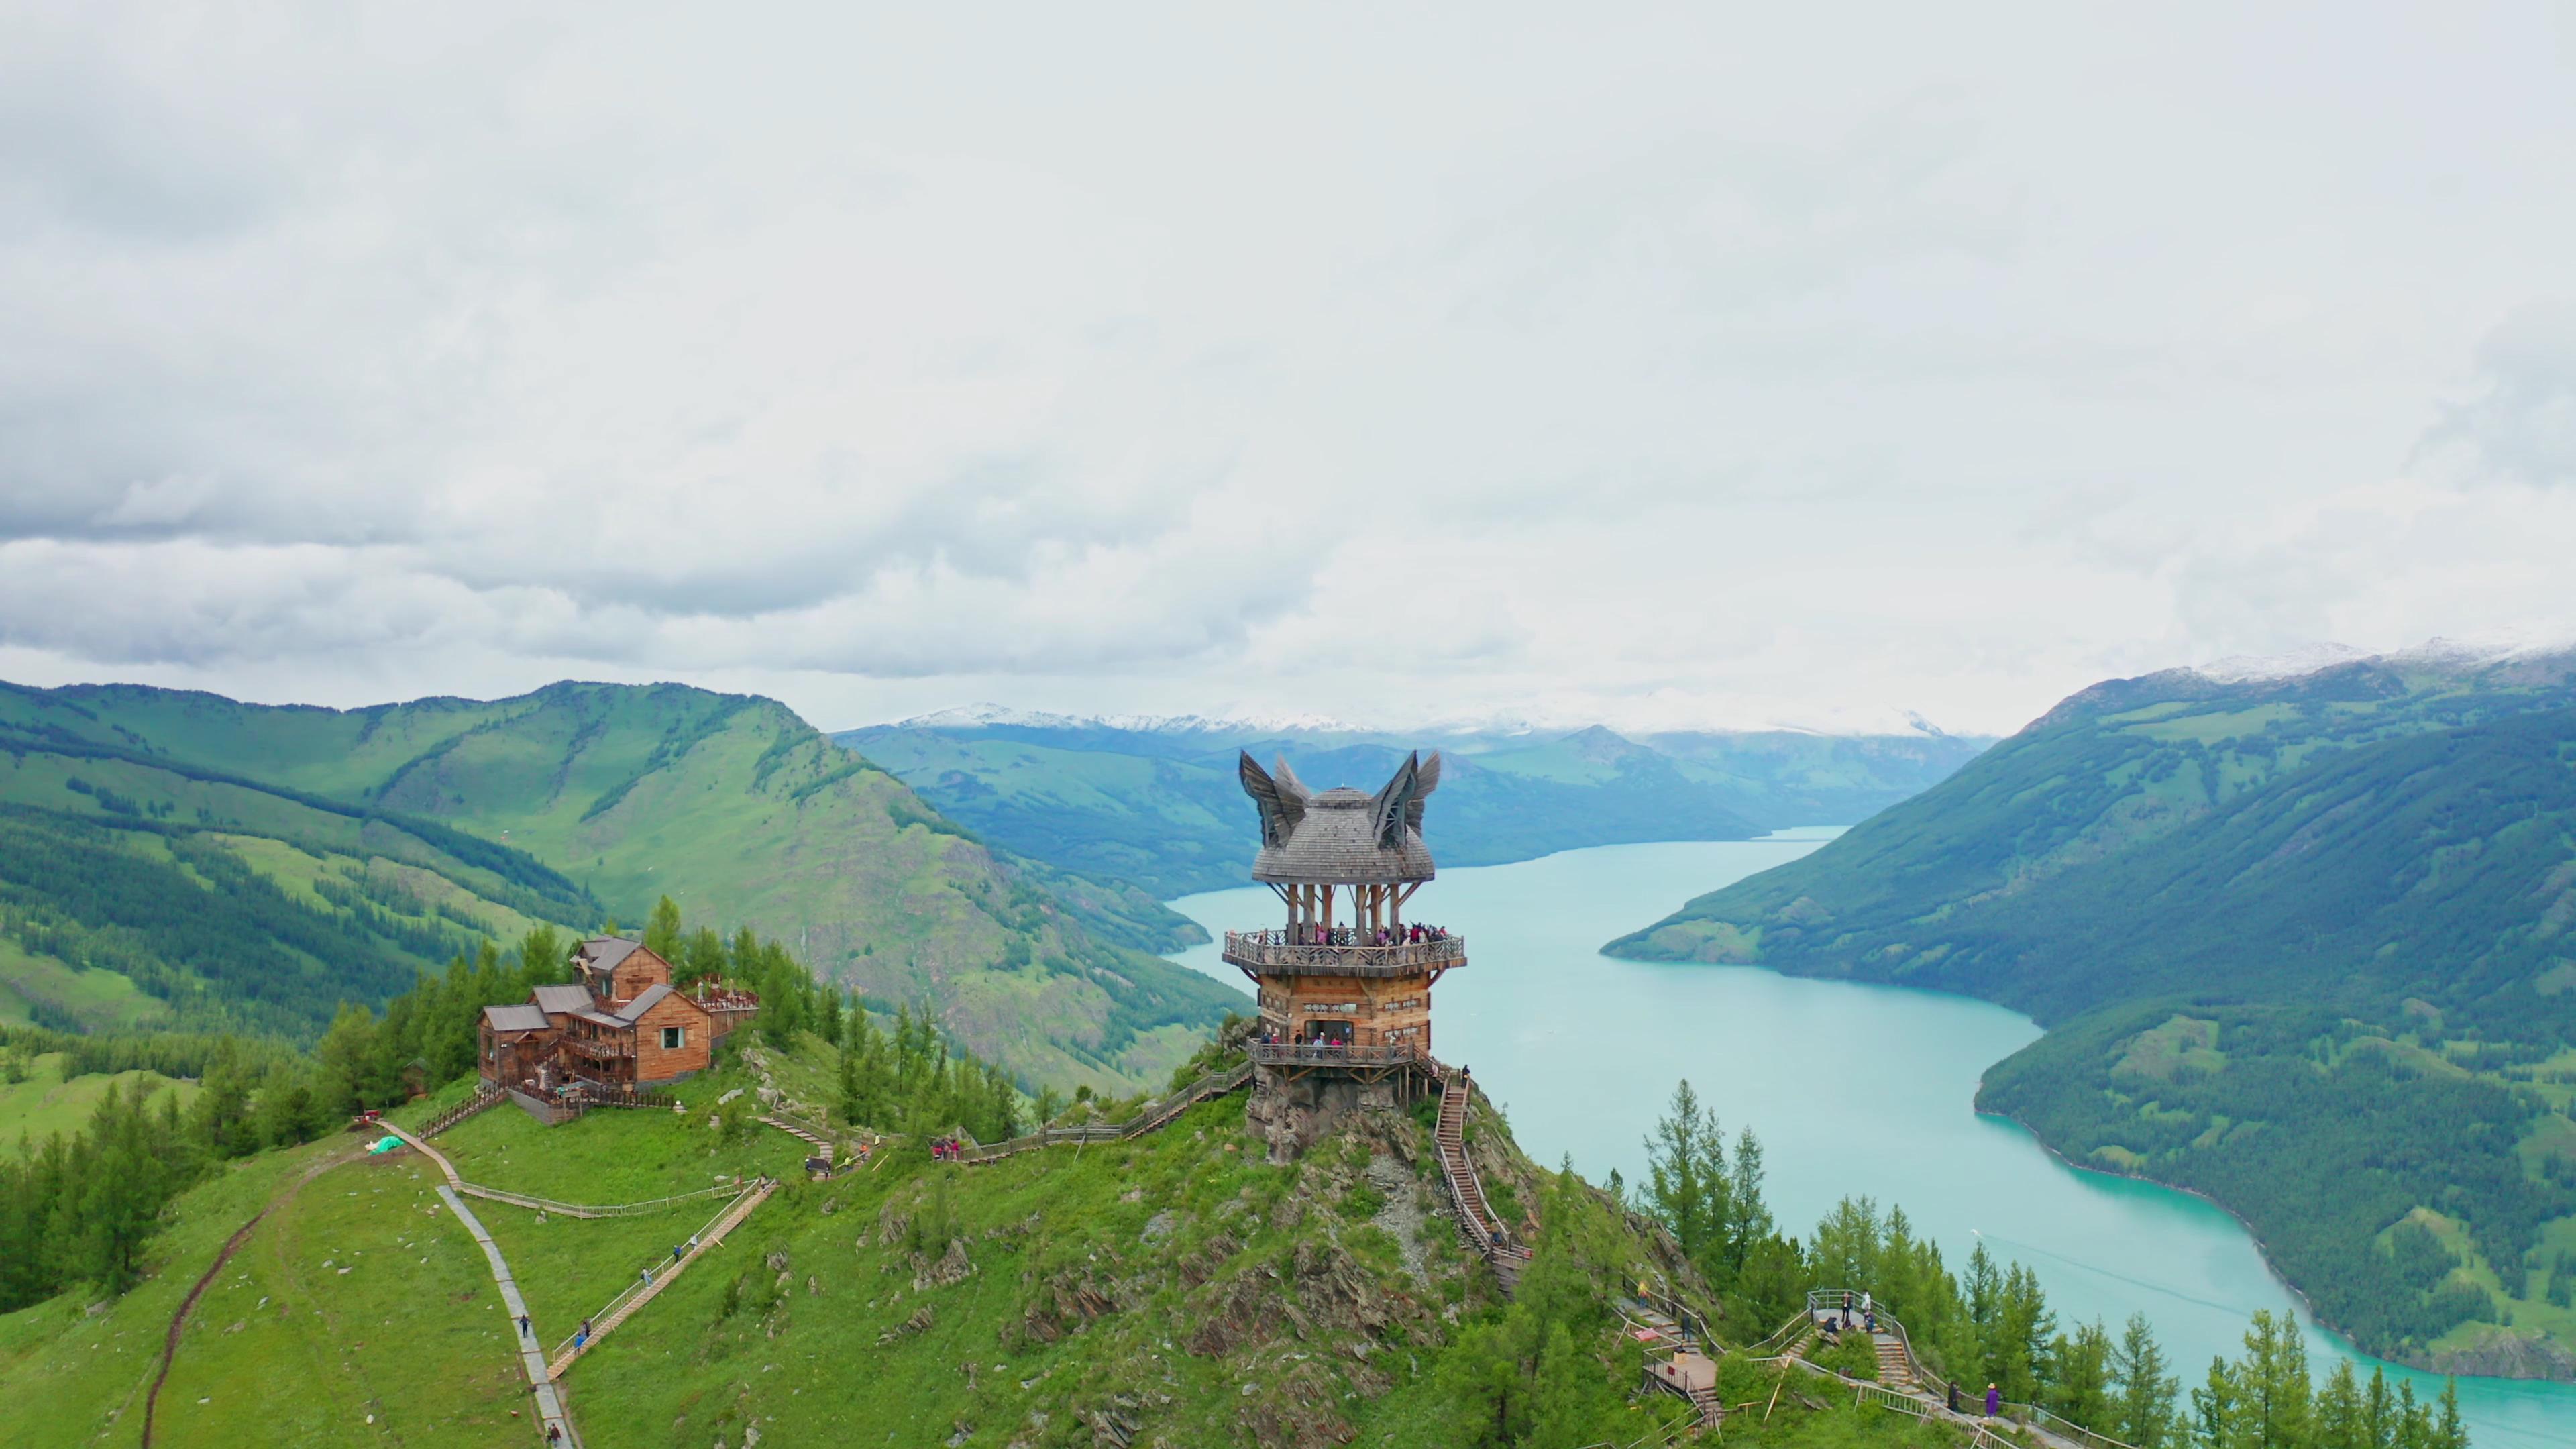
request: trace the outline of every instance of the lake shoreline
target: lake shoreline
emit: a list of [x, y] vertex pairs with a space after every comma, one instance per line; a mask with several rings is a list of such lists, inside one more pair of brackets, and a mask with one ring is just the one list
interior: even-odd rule
[[[1473, 1061], [1488, 1090], [1510, 1099], [1519, 1140], [1547, 1161], [1570, 1155], [1588, 1180], [1639, 1179], [1654, 1117], [1677, 1078], [1765, 1143], [1769, 1200], [1783, 1223], [1812, 1223], [1850, 1195], [1898, 1204], [1955, 1265], [1977, 1244], [2041, 1273], [2061, 1321], [2115, 1323], [2143, 1311], [2177, 1365], [2238, 1356], [2249, 1315], [2263, 1307], [2315, 1329], [2307, 1341], [2319, 1372], [2344, 1359], [2367, 1377], [2375, 1363], [2426, 1398], [2442, 1393], [2441, 1374], [2360, 1353], [2286, 1282], [2244, 1217], [2199, 1191], [2073, 1161], [2012, 1116], [1973, 1108], [1987, 1073], [2047, 1034], [2029, 1016], [1979, 997], [1911, 985], [1791, 974], [1773, 968], [1672, 970], [1716, 963], [1639, 961], [1602, 955], [1600, 943], [1690, 897], [1823, 844], [1810, 840], [1601, 847], [1506, 866], [1445, 869], [1406, 915], [1441, 920], [1467, 937], [1473, 966], [1442, 981], [1435, 1010], [1441, 1056]], [[2561, 1381], [2490, 1374], [2460, 1377], [2462, 1408], [2481, 1449], [2576, 1449], [2576, 1389]], [[1236, 925], [1276, 909], [1268, 891], [1251, 885], [1171, 903], [1204, 925]], [[1234, 974], [1211, 947], [1195, 948], [1180, 959], [1219, 979]]]

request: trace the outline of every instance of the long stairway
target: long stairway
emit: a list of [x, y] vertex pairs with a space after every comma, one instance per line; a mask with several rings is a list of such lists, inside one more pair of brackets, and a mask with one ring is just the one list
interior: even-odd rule
[[614, 1303], [605, 1315], [595, 1320], [585, 1341], [563, 1348], [547, 1368], [548, 1381], [559, 1380], [569, 1367], [676, 1280], [703, 1255], [721, 1244], [725, 1236], [778, 1189], [778, 1179], [764, 1179], [727, 1209], [668, 1270]]
[[1531, 1256], [1529, 1251], [1511, 1243], [1506, 1230], [1489, 1206], [1463, 1140], [1464, 1116], [1471, 1091], [1463, 1073], [1443, 1068], [1441, 1074], [1443, 1087], [1434, 1136], [1459, 1218], [1461, 1233], [1469, 1247], [1492, 1266], [1506, 1294], [1514, 1292]]

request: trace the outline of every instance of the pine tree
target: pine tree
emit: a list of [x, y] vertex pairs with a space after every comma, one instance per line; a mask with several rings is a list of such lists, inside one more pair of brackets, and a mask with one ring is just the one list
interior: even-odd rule
[[2330, 1373], [2325, 1387], [2316, 1397], [2314, 1417], [2314, 1442], [2317, 1449], [2370, 1449], [2362, 1392], [2351, 1362], [2339, 1359]]
[[2383, 1369], [2375, 1366], [2364, 1398], [2364, 1423], [2369, 1449], [2394, 1449], [2402, 1422]]
[[2117, 1390], [2116, 1414], [2117, 1436], [2137, 1449], [2162, 1449], [2174, 1435], [2179, 1381], [2168, 1372], [2165, 1358], [2144, 1313], [2133, 1313], [2125, 1323], [2122, 1339], [2112, 1355]]
[[2205, 1385], [2191, 1391], [2195, 1442], [2202, 1449], [2244, 1449], [2248, 1442], [2242, 1431], [2242, 1394], [2236, 1375], [2224, 1358], [2213, 1357]]
[[1672, 1232], [1682, 1251], [1716, 1281], [1728, 1276], [1717, 1271], [1725, 1266], [1725, 1249], [1733, 1218], [1724, 1139], [1715, 1115], [1703, 1106], [1687, 1079], [1678, 1082], [1667, 1110], [1645, 1142], [1648, 1172], [1642, 1199], [1648, 1212]]
[[2241, 1374], [2248, 1445], [2253, 1449], [2306, 1449], [2311, 1437], [2311, 1382], [2303, 1339], [2294, 1317], [2258, 1309], [2244, 1340], [2247, 1352]]
[[683, 950], [681, 913], [674, 900], [666, 894], [660, 897], [649, 916], [642, 940], [643, 945], [668, 962], [678, 963]]
[[2443, 1392], [2439, 1400], [2439, 1413], [2435, 1439], [2437, 1449], [2467, 1449], [2469, 1437], [2461, 1418], [2458, 1402], [2456, 1378], [2446, 1376]]

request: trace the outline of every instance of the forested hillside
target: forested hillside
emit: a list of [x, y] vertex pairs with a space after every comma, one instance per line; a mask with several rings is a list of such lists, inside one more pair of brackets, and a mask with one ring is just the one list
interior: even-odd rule
[[[1204, 977], [1097, 937], [1039, 881], [1016, 875], [885, 771], [822, 736], [774, 701], [684, 688], [564, 684], [506, 701], [429, 700], [350, 711], [246, 705], [214, 696], [127, 686], [0, 692], [0, 798], [27, 844], [12, 850], [0, 819], [0, 919], [16, 952], [0, 969], [26, 1013], [66, 1025], [174, 1018], [311, 1032], [343, 997], [375, 1003], [482, 936], [511, 941], [541, 922], [587, 931], [608, 918], [637, 922], [659, 895], [790, 943], [826, 977], [884, 1004], [915, 1003], [1023, 1077], [1121, 1087], [1160, 1076], [1238, 996]], [[48, 866], [78, 848], [83, 872]], [[207, 929], [172, 933], [170, 915]]]
[[1981, 1102], [2021, 1118], [2077, 1160], [2207, 1190], [2249, 1219], [2289, 1278], [2366, 1347], [2475, 1371], [2576, 1373], [2576, 1125], [2567, 1116], [2576, 1068], [2576, 716], [2568, 658], [2469, 667], [2434, 659], [2366, 661], [2292, 679], [2224, 683], [2181, 672], [2088, 689], [1939, 786], [1799, 861], [1706, 896], [1609, 948], [1641, 959], [1729, 961], [1965, 992], [2026, 1009], [2054, 1031], [1990, 1073]]
[[1444, 757], [1438, 854], [1447, 866], [1504, 863], [1586, 846], [1647, 841], [1745, 838], [1788, 826], [1849, 823], [1942, 779], [1988, 742], [1927, 732], [1901, 736], [1834, 736], [1788, 732], [1670, 734], [1632, 740], [1599, 726], [1564, 733], [1487, 734], [1435, 731], [1416, 736], [1187, 721], [1152, 728], [1061, 718], [959, 714], [843, 732], [836, 736], [882, 762], [945, 812], [1001, 845], [1059, 868], [1134, 883], [1162, 898], [1243, 884], [1253, 844], [1235, 768], [1237, 750], [1286, 755], [1310, 785], [1377, 787], [1411, 749], [1439, 749]]

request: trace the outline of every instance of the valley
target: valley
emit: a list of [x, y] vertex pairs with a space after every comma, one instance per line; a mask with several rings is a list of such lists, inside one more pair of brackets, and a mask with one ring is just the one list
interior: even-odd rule
[[1927, 727], [1902, 735], [1831, 735], [1796, 731], [1674, 732], [1627, 737], [1598, 725], [1572, 730], [1434, 730], [1404, 735], [1329, 725], [1182, 719], [1102, 721], [983, 708], [840, 732], [834, 736], [884, 764], [946, 813], [1006, 849], [1058, 866], [1133, 884], [1163, 898], [1240, 884], [1242, 796], [1234, 778], [1238, 750], [1264, 763], [1283, 752], [1313, 781], [1382, 780], [1408, 751], [1437, 749], [1443, 754], [1443, 861], [1458, 865], [1500, 864], [1588, 846], [1649, 841], [1743, 839], [1785, 827], [1853, 823], [1938, 781], [1992, 743], [1985, 737], [1947, 735]]

